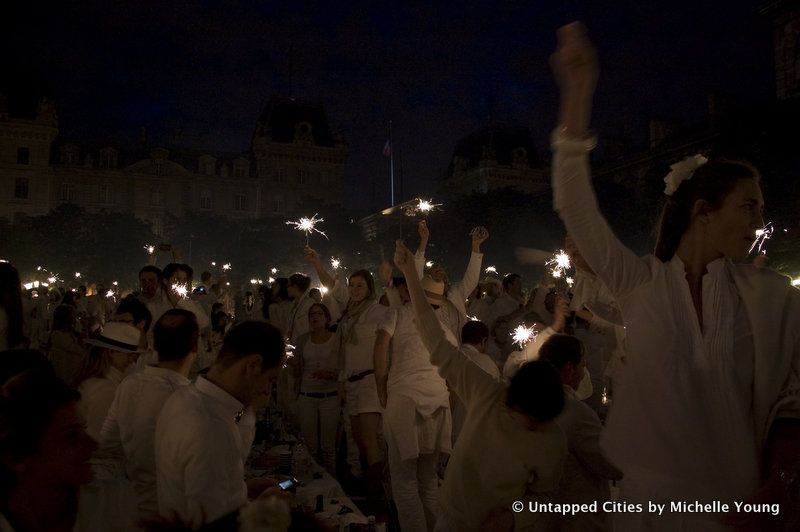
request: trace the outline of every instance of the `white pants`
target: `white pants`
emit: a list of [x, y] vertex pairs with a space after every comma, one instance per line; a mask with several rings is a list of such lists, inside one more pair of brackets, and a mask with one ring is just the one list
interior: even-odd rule
[[397, 508], [400, 527], [403, 532], [429, 532], [433, 530], [436, 522], [436, 518], [440, 511], [438, 505], [438, 478], [437, 474], [438, 454], [421, 454], [416, 459], [401, 460], [398, 451], [389, 444], [388, 455], [393, 499]]
[[339, 421], [339, 399], [337, 395], [325, 398], [312, 398], [300, 394], [296, 402], [297, 414], [300, 430], [310, 454], [315, 460], [321, 457], [323, 466], [332, 476], [336, 477], [336, 438]]

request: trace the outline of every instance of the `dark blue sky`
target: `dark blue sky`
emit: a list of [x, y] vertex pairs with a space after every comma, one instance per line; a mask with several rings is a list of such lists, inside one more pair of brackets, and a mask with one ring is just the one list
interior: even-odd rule
[[[140, 125], [164, 135], [181, 127], [185, 146], [233, 153], [247, 149], [256, 119], [270, 95], [289, 93], [289, 65], [293, 63], [292, 94], [298, 98], [324, 101], [332, 127], [344, 131], [350, 150], [347, 172], [348, 191], [386, 180], [386, 160], [381, 156], [389, 118], [394, 122], [395, 153], [402, 153], [406, 194], [432, 190], [458, 139], [491, 120], [530, 126], [541, 150], [556, 117], [556, 94], [547, 63], [558, 26], [577, 18], [585, 21], [599, 50], [602, 69], [594, 124], [602, 136], [623, 131], [632, 141], [644, 141], [648, 117], [663, 116], [687, 123], [703, 120], [709, 93], [716, 91], [739, 98], [758, 100], [771, 98], [774, 91], [771, 25], [757, 15], [758, 1], [681, 1], [447, 2], [323, 2], [86, 0], [79, 2], [15, 2], [2, 71], [12, 73], [0, 85], [11, 96], [44, 92], [56, 99], [62, 135], [78, 140], [112, 139], [122, 143], [137, 141]], [[369, 195], [357, 200], [352, 194], [349, 205], [371, 208]], [[378, 194], [388, 199], [388, 184]]]

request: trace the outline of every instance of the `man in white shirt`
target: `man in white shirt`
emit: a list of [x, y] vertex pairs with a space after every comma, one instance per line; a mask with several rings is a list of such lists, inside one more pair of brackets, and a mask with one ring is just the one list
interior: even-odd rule
[[168, 309], [181, 308], [193, 312], [197, 319], [198, 325], [201, 330], [210, 325], [210, 320], [200, 304], [188, 297], [191, 293], [191, 286], [193, 274], [193, 270], [189, 265], [178, 263], [170, 263], [164, 268], [160, 295], [159, 294], [146, 303], [152, 315], [152, 320], [157, 321]]
[[175, 515], [195, 528], [232, 512], [245, 504], [249, 495], [256, 496], [258, 490], [267, 487], [261, 479], [246, 484], [244, 480], [244, 465], [255, 435], [255, 417], [250, 406], [256, 400], [269, 395], [283, 365], [285, 344], [280, 331], [270, 324], [250, 321], [239, 324], [227, 333], [219, 354], [206, 376], [199, 376], [195, 383], [177, 390], [164, 405], [156, 427], [155, 448], [159, 510], [162, 516], [169, 518]]
[[[553, 364], [559, 371], [565, 394], [565, 407], [555, 421], [566, 434], [569, 453], [565, 465], [560, 487], [555, 496], [555, 502], [584, 504], [610, 499], [609, 481], [622, 479], [623, 474], [606, 456], [600, 447], [599, 438], [603, 427], [598, 416], [591, 407], [579, 399], [576, 392], [585, 374], [586, 363], [585, 350], [581, 342], [575, 337], [563, 334], [553, 334], [539, 348], [539, 358]], [[562, 516], [559, 525], [559, 530], [607, 530], [611, 528], [608, 514], [601, 510], [597, 512], [579, 512], [571, 516]]]
[[[498, 366], [486, 353], [489, 340], [489, 328], [483, 323], [476, 320], [470, 320], [463, 327], [461, 333], [462, 353], [484, 371], [495, 379], [500, 380], [500, 372]], [[466, 417], [466, 410], [464, 404], [455, 392], [451, 390], [450, 401], [453, 421], [452, 426], [452, 438], [454, 446]]]
[[156, 299], [160, 294], [160, 288], [162, 284], [163, 275], [161, 269], [153, 265], [145, 265], [139, 272], [140, 291], [137, 298], [143, 303], [147, 304]]
[[189, 384], [188, 373], [197, 354], [199, 331], [195, 315], [189, 311], [181, 309], [170, 309], [154, 325], [154, 343], [158, 358], [158, 364], [131, 375], [120, 384], [100, 434], [100, 449], [96, 455], [101, 467], [106, 460], [116, 463], [122, 462], [126, 476], [131, 481], [136, 498], [135, 521], [157, 517], [158, 511], [154, 442], [157, 419], [162, 407], [175, 390]]

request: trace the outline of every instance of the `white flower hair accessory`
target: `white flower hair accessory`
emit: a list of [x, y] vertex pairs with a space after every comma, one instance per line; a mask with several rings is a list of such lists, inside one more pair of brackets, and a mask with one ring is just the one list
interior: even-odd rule
[[685, 158], [681, 161], [671, 165], [671, 172], [665, 176], [664, 181], [666, 185], [664, 192], [667, 196], [672, 196], [682, 182], [691, 178], [697, 169], [708, 162], [707, 158], [700, 154], [696, 154]]

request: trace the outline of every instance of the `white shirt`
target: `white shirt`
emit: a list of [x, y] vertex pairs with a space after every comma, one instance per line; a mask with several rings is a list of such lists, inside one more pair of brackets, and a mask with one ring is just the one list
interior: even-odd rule
[[479, 367], [491, 376], [499, 380], [501, 375], [498, 367], [491, 358], [487, 354], [479, 352], [474, 346], [464, 343], [466, 344], [462, 344], [462, 353], [475, 363]]
[[210, 522], [244, 505], [247, 501], [247, 487], [244, 481], [244, 465], [254, 438], [255, 420], [251, 410], [246, 410], [237, 424], [236, 417], [244, 407], [239, 401], [201, 375], [194, 384], [180, 388], [170, 396], [159, 415], [155, 435], [155, 453], [159, 510], [161, 515], [168, 518], [175, 512], [183, 520], [197, 527], [204, 522]]
[[297, 297], [293, 303], [287, 321], [287, 330], [286, 335], [289, 339], [289, 343], [294, 344], [300, 336], [309, 332], [310, 328], [308, 317], [309, 308], [316, 302], [309, 296], [309, 290], [302, 295]]
[[[516, 500], [537, 500], [543, 493], [554, 491], [557, 487], [566, 454], [566, 440], [560, 428], [554, 423], [545, 423], [539, 431], [533, 431], [524, 426], [505, 404], [506, 388], [502, 382], [493, 378], [466, 357], [461, 350], [447, 340], [430, 307], [424, 304], [417, 312], [416, 323], [424, 344], [431, 354], [431, 362], [436, 365], [441, 376], [446, 379], [465, 403], [468, 413], [456, 447], [453, 451], [440, 492], [440, 503], [447, 518], [460, 531], [477, 531], [490, 512], [500, 507], [507, 508]], [[535, 527], [542, 514], [524, 512], [515, 515], [516, 527], [523, 528], [527, 523]]]
[[759, 486], [760, 460], [758, 450], [759, 430], [754, 421], [754, 340], [751, 325], [733, 279], [733, 266], [722, 258], [710, 263], [702, 279], [703, 329], [699, 325], [682, 261], [676, 256], [666, 264], [651, 255], [640, 259], [618, 241], [599, 211], [589, 180], [587, 157], [556, 153], [554, 161], [554, 204], [585, 259], [619, 304], [626, 327], [626, 349], [627, 357], [625, 386], [617, 391], [602, 442], [611, 459], [629, 475], [631, 471], [651, 486], [658, 485], [667, 497], [673, 495], [688, 500], [744, 500]]
[[112, 404], [117, 388], [125, 375], [116, 368], [111, 365], [104, 378], [90, 378], [83, 381], [79, 386], [78, 390], [81, 395], [79, 410], [86, 420], [87, 424], [87, 432], [93, 439], [98, 440], [110, 406]]
[[[461, 281], [453, 283], [447, 290], [446, 297], [454, 308], [446, 311], [446, 306], [441, 306], [437, 314], [439, 318], [451, 331], [456, 339], [461, 337], [461, 330], [468, 319], [467, 314], [466, 302], [468, 297], [477, 286], [480, 278], [483, 254], [472, 252], [466, 269]], [[424, 253], [416, 252], [415, 257], [415, 265], [420, 279], [424, 276], [425, 258]]]
[[152, 346], [153, 326], [164, 313], [171, 309], [178, 308], [190, 311], [195, 314], [200, 331], [210, 325], [210, 320], [200, 303], [188, 298], [180, 298], [174, 306], [170, 300], [165, 291], [161, 290], [154, 298], [145, 303], [152, 316], [152, 324], [148, 332], [148, 338]]
[[103, 460], [122, 461], [127, 478], [132, 482], [137, 501], [140, 518], [154, 517], [158, 512], [158, 503], [156, 483], [156, 469], [154, 444], [157, 418], [165, 403], [175, 390], [189, 384], [189, 380], [178, 372], [149, 365], [143, 371], [135, 373], [125, 378], [118, 388], [113, 402], [109, 410], [100, 435], [100, 447], [94, 457]]

